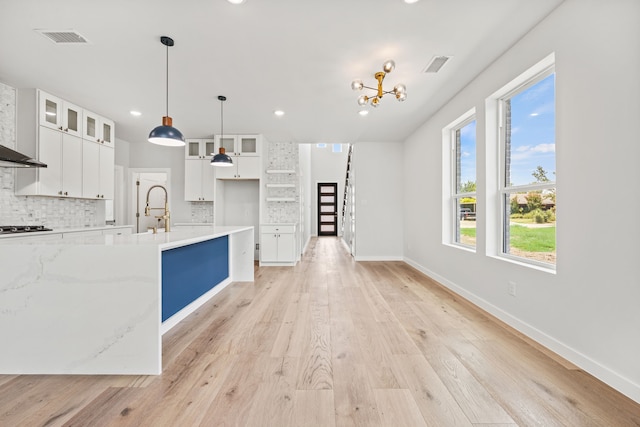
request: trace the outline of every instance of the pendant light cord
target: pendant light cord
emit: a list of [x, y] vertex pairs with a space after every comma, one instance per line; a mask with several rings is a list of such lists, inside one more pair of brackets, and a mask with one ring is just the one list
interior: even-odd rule
[[169, 116], [168, 112], [169, 94], [169, 74], [168, 55], [169, 45], [166, 45], [166, 114], [167, 118]]
[[222, 139], [224, 135], [223, 128], [223, 106], [224, 102], [225, 101], [221, 100], [221, 139]]

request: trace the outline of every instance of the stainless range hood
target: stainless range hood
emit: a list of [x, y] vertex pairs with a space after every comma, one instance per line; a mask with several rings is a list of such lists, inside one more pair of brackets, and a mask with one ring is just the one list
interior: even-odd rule
[[0, 167], [18, 168], [35, 167], [47, 167], [47, 165], [43, 163], [31, 158], [28, 156], [13, 150], [0, 144]]

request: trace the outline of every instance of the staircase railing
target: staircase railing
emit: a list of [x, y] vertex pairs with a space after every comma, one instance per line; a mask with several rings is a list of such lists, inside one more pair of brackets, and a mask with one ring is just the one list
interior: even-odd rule
[[348, 152], [347, 161], [345, 180], [343, 201], [342, 210], [342, 220], [341, 222], [342, 234], [344, 237], [345, 218], [347, 210], [348, 200], [349, 187], [351, 174], [351, 165], [352, 161], [353, 145], [350, 144]]

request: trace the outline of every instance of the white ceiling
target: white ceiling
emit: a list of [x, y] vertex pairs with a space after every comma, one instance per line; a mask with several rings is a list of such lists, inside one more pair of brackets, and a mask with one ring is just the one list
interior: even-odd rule
[[[15, 87], [38, 87], [116, 121], [116, 136], [132, 143], [145, 141], [150, 130], [160, 124], [165, 111], [166, 48], [160, 42], [160, 35], [172, 36], [176, 45], [169, 49], [169, 116], [186, 137], [207, 137], [220, 132], [220, 94], [228, 96], [224, 108], [224, 133], [262, 133], [271, 141], [321, 142], [402, 141], [443, 104], [557, 6], [563, 0], [421, 0], [411, 5], [399, 0], [248, 0], [238, 7], [223, 0], [56, 0], [0, 0], [0, 81]], [[350, 89], [352, 79], [361, 78], [367, 86], [375, 86], [374, 73], [380, 70], [384, 59], [395, 59], [396, 69], [385, 78], [385, 90], [403, 82], [407, 87], [408, 99], [401, 103], [388, 96], [366, 117], [358, 116], [357, 93]], [[34, 30], [75, 30], [91, 42], [84, 45], [57, 45]], [[434, 55], [454, 56], [436, 75], [421, 73]], [[282, 109], [287, 113], [278, 119], [272, 111]], [[143, 112], [141, 117], [130, 116], [130, 109]]]

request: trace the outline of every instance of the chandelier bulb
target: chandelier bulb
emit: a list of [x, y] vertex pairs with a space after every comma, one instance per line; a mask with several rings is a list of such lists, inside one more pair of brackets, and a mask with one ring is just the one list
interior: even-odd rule
[[361, 90], [363, 87], [363, 83], [361, 80], [357, 79], [351, 83], [351, 88], [354, 90]]
[[376, 97], [372, 99], [371, 104], [374, 107], [378, 107], [379, 103], [379, 99], [380, 98]]
[[404, 92], [400, 93], [397, 93], [396, 96], [397, 100], [401, 102], [405, 100], [406, 100], [407, 94]]
[[368, 101], [368, 97], [366, 95], [362, 95], [358, 98], [357, 103], [358, 101], [358, 105], [362, 106], [366, 105]]
[[388, 60], [383, 63], [383, 70], [385, 73], [389, 73], [394, 70], [395, 66], [395, 62], [392, 60]]
[[399, 94], [406, 93], [406, 86], [403, 84], [397, 84], [394, 88], [394, 93]]

